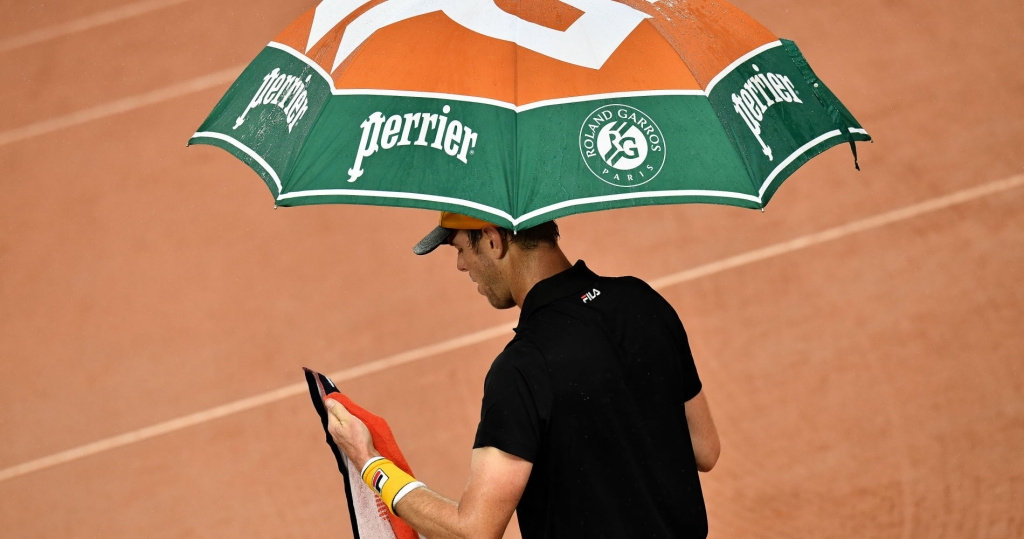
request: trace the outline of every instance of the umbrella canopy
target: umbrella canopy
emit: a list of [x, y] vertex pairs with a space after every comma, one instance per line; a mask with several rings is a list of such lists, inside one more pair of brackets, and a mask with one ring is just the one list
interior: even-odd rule
[[459, 212], [517, 230], [568, 214], [638, 205], [699, 202], [763, 208], [784, 179], [809, 159], [834, 145], [871, 139], [868, 134], [814, 73], [792, 41], [781, 40], [735, 6], [714, 0], [325, 0], [287, 27], [247, 67], [189, 142], [222, 147], [260, 173], [279, 205], [346, 203], [412, 207]]

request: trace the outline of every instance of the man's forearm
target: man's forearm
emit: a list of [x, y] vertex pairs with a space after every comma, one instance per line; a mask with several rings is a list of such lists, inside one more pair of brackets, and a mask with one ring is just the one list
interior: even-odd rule
[[482, 537], [479, 532], [466, 525], [460, 518], [458, 503], [423, 487], [414, 490], [402, 498], [395, 506], [395, 513], [422, 535], [430, 539], [464, 538], [471, 537]]
[[685, 404], [685, 414], [695, 458], [698, 469], [703, 472], [710, 471], [717, 462], [721, 449], [720, 441], [711, 414], [705, 394], [702, 390], [699, 394]]
[[364, 423], [352, 414], [342, 405], [329, 398], [323, 401], [329, 412], [328, 430], [337, 445], [355, 462], [364, 462], [361, 480], [376, 492], [392, 510], [421, 534], [431, 538], [501, 538], [529, 479], [532, 468], [531, 462], [491, 447], [473, 449], [469, 482], [460, 502], [456, 502], [431, 491], [387, 459], [376, 459], [381, 455], [373, 446], [372, 437]]

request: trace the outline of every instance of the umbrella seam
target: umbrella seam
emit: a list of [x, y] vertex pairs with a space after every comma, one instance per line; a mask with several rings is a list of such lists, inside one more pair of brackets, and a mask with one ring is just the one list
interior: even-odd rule
[[[518, 22], [516, 25], [517, 40], [513, 45], [514, 65], [513, 82], [513, 96], [514, 116], [512, 137], [513, 139], [512, 180], [511, 184], [512, 188], [511, 199], [509, 206], [517, 215], [521, 210], [519, 203], [519, 169], [520, 149], [518, 140], [519, 124], [520, 118], [518, 109], [519, 103], [519, 52], [520, 46], [518, 42], [521, 26]], [[512, 218], [513, 228], [513, 232], [518, 231], [517, 223]], [[518, 20], [522, 21], [518, 12], [519, 4], [516, 2], [517, 12], [515, 15]]]
[[[719, 119], [719, 123], [727, 137], [738, 160], [742, 163], [747, 163], [742, 145], [732, 131], [730, 125], [720, 113], [719, 109], [712, 102], [711, 93], [718, 83], [734, 71], [741, 65], [763, 53], [784, 45], [780, 39], [757, 47], [731, 63], [711, 80], [705, 90], [708, 104]], [[778, 167], [766, 179], [756, 178], [751, 167], [744, 165], [750, 186], [758, 191], [757, 203], [763, 211], [765, 205], [763, 199], [764, 187], [767, 182], [773, 181], [775, 177], [782, 168]], [[795, 153], [802, 153], [806, 151], [802, 148]]]

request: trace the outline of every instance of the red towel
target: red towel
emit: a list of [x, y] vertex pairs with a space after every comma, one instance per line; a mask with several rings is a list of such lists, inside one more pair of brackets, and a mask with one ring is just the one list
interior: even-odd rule
[[335, 456], [344, 479], [346, 495], [355, 539], [416, 539], [420, 537], [409, 525], [389, 511], [379, 496], [363, 483], [360, 473], [364, 463], [353, 463], [340, 451], [327, 431], [327, 409], [323, 406], [322, 397], [330, 398], [345, 406], [351, 413], [365, 423], [371, 434], [374, 445], [380, 454], [411, 475], [412, 471], [401, 451], [386, 421], [364, 409], [342, 394], [327, 376], [304, 368], [312, 400], [321, 419], [328, 443]]

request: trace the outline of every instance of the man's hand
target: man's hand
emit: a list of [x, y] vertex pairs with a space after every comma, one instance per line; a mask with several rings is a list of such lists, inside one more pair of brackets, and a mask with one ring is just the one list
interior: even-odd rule
[[[491, 447], [473, 449], [469, 482], [460, 501], [450, 500], [422, 486], [411, 491], [395, 504], [395, 512], [421, 534], [432, 537], [500, 538], [504, 532], [529, 479], [533, 463]], [[328, 431], [337, 445], [357, 467], [361, 467], [370, 459], [381, 455], [373, 446], [371, 434], [365, 424], [350, 413], [341, 403], [325, 397], [324, 403], [328, 413]]]
[[328, 412], [328, 431], [337, 445], [357, 467], [361, 467], [371, 458], [380, 456], [373, 445], [371, 434], [365, 424], [359, 419], [353, 415], [341, 404], [330, 398], [324, 398], [324, 404]]

